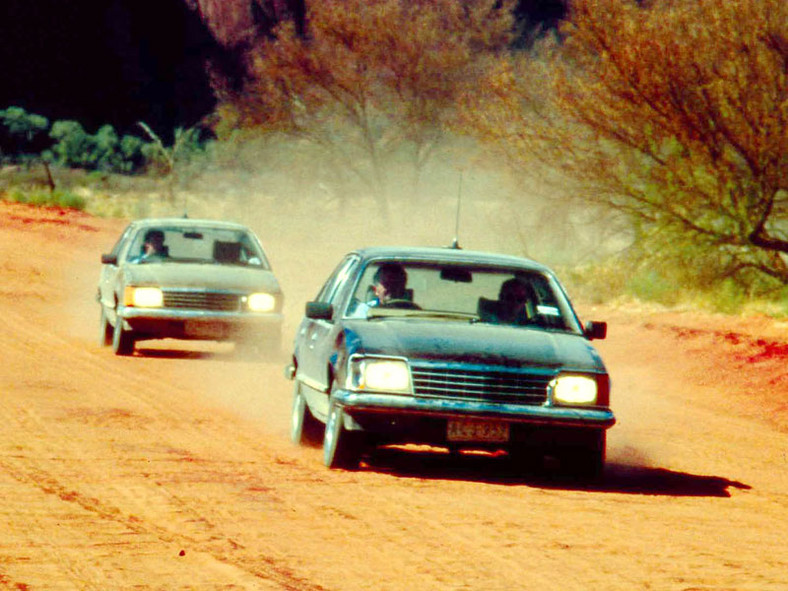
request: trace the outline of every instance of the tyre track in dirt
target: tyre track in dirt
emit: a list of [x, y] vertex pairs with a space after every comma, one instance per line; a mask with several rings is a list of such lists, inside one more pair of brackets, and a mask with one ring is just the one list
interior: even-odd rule
[[[192, 456], [189, 448], [195, 437], [179, 417], [178, 408], [160, 399], [161, 384], [158, 378], [133, 371], [132, 366], [122, 367], [81, 350], [65, 338], [44, 332], [12, 313], [4, 316], [6, 326], [0, 347], [6, 359], [28, 358], [32, 351], [47, 361], [47, 369], [37, 376], [5, 376], [4, 389], [22, 386], [31, 391], [43, 394], [63, 390], [63, 384], [76, 384], [101, 371], [113, 379], [100, 393], [74, 388], [65, 393], [73, 397], [76, 406], [52, 406], [48, 404], [11, 407], [4, 401], [0, 418], [5, 425], [14, 425], [19, 443], [13, 453], [4, 453], [0, 463], [4, 473], [27, 488], [43, 493], [39, 508], [49, 507], [52, 498], [81, 509], [75, 512], [93, 514], [98, 520], [87, 518], [93, 524], [112, 522], [121, 529], [111, 535], [122, 538], [132, 534], [136, 546], [139, 538], [148, 539], [147, 545], [161, 543], [173, 549], [166, 552], [177, 557], [181, 548], [189, 548], [190, 553], [203, 553], [226, 566], [238, 569], [246, 583], [254, 582], [256, 589], [268, 581], [273, 589], [320, 589], [295, 577], [272, 557], [256, 555], [252, 559], [232, 555], [240, 546], [234, 539], [222, 535], [222, 527], [204, 507], [186, 500], [168, 486], [168, 480], [180, 482], [178, 467], [184, 462], [206, 465], [206, 473], [194, 480], [210, 481], [218, 474], [229, 473], [232, 480], [246, 479], [261, 492], [266, 489], [251, 470], [240, 461], [206, 462]], [[133, 482], [138, 478], [138, 467], [117, 465], [116, 447], [131, 447], [115, 436], [108, 438], [105, 457], [96, 457], [94, 440], [83, 446], [79, 432], [107, 437], [97, 432], [108, 428], [117, 433], [118, 429], [148, 437], [158, 431], [168, 432], [170, 436], [161, 440], [145, 441], [141, 450], [144, 455], [133, 462], [147, 472], [148, 487], [135, 486], [141, 496], [135, 499]], [[226, 438], [227, 434], [216, 421], [206, 418], [198, 424], [202, 437]], [[75, 566], [65, 556], [56, 556], [54, 562], [56, 569], [67, 572]], [[42, 537], [51, 525], [28, 522], [26, 526]], [[78, 589], [91, 578], [85, 572], [73, 580]], [[151, 507], [165, 519], [159, 522], [150, 519]], [[188, 393], [169, 386], [167, 390], [188, 399]], [[63, 449], [53, 449], [52, 442], [69, 442]], [[107, 480], [114, 483], [107, 489]], [[31, 499], [42, 495], [31, 494]]]

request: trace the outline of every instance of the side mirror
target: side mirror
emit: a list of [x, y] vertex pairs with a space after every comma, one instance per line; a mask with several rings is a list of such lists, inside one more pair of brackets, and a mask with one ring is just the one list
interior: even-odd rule
[[307, 302], [305, 313], [307, 318], [321, 320], [331, 320], [333, 316], [333, 308], [332, 304], [324, 302], [315, 302]]
[[117, 255], [113, 254], [102, 254], [101, 257], [101, 263], [104, 264], [117, 265]]
[[588, 321], [584, 327], [584, 335], [590, 340], [598, 339], [601, 340], [606, 338], [607, 330], [607, 323], [598, 321]]

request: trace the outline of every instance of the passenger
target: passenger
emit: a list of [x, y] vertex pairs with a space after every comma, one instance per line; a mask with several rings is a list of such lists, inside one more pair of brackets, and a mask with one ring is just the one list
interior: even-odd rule
[[533, 315], [533, 307], [535, 304], [535, 299], [532, 286], [524, 281], [516, 277], [508, 280], [503, 283], [500, 288], [496, 313], [498, 322], [506, 324], [525, 324]]

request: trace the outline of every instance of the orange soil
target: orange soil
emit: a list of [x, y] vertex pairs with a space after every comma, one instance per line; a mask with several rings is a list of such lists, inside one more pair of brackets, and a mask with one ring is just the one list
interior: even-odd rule
[[[550, 472], [519, 476], [503, 458], [480, 455], [452, 457], [429, 450], [388, 450], [358, 472], [330, 471], [322, 466], [319, 450], [292, 446], [288, 439], [290, 384], [283, 376], [284, 359], [255, 362], [237, 360], [227, 346], [164, 342], [147, 344], [132, 358], [120, 358], [98, 346], [98, 308], [94, 300], [100, 253], [109, 249], [126, 222], [97, 219], [85, 214], [0, 202], [0, 251], [2, 255], [0, 361], [0, 589], [146, 589], [603, 590], [788, 590], [788, 553], [784, 548], [788, 501], [788, 325], [769, 319], [583, 307], [583, 317], [609, 320], [609, 338], [598, 345], [613, 377], [613, 405], [620, 422], [610, 431], [608, 476], [602, 484], [582, 487]], [[288, 331], [292, 333], [304, 304], [323, 280], [312, 268], [297, 267], [292, 253], [278, 261], [288, 299]], [[281, 254], [299, 251], [282, 233], [271, 246]]]

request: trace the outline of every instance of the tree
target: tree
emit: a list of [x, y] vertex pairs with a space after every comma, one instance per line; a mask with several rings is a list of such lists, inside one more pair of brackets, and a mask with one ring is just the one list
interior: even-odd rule
[[53, 123], [50, 134], [55, 143], [52, 148], [56, 163], [63, 166], [84, 167], [90, 167], [91, 153], [95, 144], [92, 137], [87, 133], [79, 122], [70, 120], [64, 120]]
[[4, 110], [0, 110], [0, 157], [7, 153], [12, 157], [30, 157], [41, 150], [42, 146], [41, 138], [45, 137], [49, 126], [48, 120], [43, 116], [26, 112], [23, 108], [11, 106]]
[[561, 30], [562, 42], [543, 45], [542, 64], [523, 58], [501, 62], [486, 86], [487, 92], [470, 103], [484, 108], [472, 121], [479, 132], [498, 143], [510, 142], [505, 149], [520, 166], [550, 165], [576, 181], [585, 199], [626, 214], [632, 220], [640, 237], [659, 249], [676, 249], [677, 244], [713, 259], [720, 275], [739, 276], [753, 270], [788, 284], [788, 12], [788, 4], [781, 0], [650, 0], [575, 0]]
[[339, 166], [353, 171], [376, 197], [385, 215], [387, 209], [386, 186], [386, 164], [407, 151], [416, 176], [441, 136], [443, 127], [455, 104], [456, 96], [478, 79], [477, 72], [484, 56], [506, 48], [513, 33], [512, 0], [345, 0], [341, 2], [308, 2], [306, 36], [299, 36], [291, 22], [282, 24], [271, 41], [263, 41], [251, 57], [253, 75], [241, 94], [224, 93], [225, 109], [231, 104], [241, 126], [281, 132], [307, 140], [312, 145], [321, 146]]

